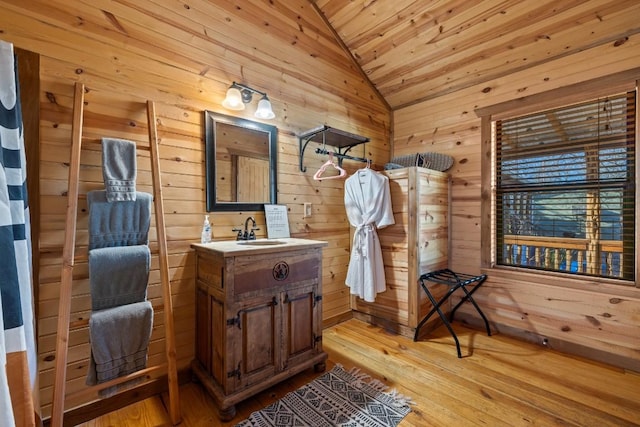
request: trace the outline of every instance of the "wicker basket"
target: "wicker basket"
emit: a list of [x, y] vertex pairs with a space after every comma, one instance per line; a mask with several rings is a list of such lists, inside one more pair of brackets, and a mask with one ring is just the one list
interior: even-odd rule
[[428, 168], [434, 170], [441, 171], [445, 171], [452, 167], [454, 160], [452, 157], [441, 153], [428, 152], [421, 154], [423, 161], [422, 167]]
[[452, 167], [454, 160], [452, 157], [441, 153], [428, 152], [426, 153], [418, 153], [394, 157], [385, 165], [385, 169], [395, 169], [405, 167], [410, 167], [417, 166], [439, 171], [445, 171]]
[[399, 156], [392, 158], [389, 163], [390, 163], [404, 167], [422, 166], [423, 161], [421, 153], [411, 154], [407, 155]]

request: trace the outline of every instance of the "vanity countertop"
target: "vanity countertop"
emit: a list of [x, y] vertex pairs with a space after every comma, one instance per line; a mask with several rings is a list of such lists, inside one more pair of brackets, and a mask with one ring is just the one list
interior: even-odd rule
[[323, 247], [328, 245], [328, 242], [308, 239], [292, 238], [280, 238], [276, 239], [262, 239], [243, 241], [230, 240], [220, 241], [214, 241], [206, 244], [198, 243], [191, 244], [191, 247], [197, 250], [202, 250], [215, 252], [221, 254], [225, 257], [244, 255], [271, 253], [294, 250], [305, 248]]

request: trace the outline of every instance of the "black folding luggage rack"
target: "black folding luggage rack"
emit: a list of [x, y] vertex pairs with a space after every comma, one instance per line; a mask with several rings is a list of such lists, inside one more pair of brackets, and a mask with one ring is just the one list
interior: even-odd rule
[[[484, 274], [476, 276], [462, 273], [456, 273], [449, 269], [443, 269], [424, 274], [419, 279], [420, 285], [433, 305], [432, 309], [420, 322], [415, 330], [414, 341], [417, 341], [420, 329], [436, 311], [455, 340], [457, 350], [458, 358], [462, 357], [458, 339], [451, 325], [456, 311], [463, 303], [467, 301], [471, 302], [484, 321], [488, 335], [491, 336], [489, 324], [487, 319], [475, 301], [472, 296], [481, 286], [488, 277]], [[448, 319], [440, 308], [457, 289], [462, 289], [465, 295], [452, 310]], [[436, 283], [445, 285], [449, 287], [448, 292], [437, 302], [427, 287], [428, 282]], [[475, 286], [469, 291], [465, 286], [475, 284]]]

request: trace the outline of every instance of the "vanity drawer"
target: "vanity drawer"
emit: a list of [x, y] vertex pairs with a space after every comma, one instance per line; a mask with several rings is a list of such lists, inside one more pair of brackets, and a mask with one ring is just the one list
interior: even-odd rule
[[321, 255], [320, 248], [308, 250], [285, 252], [253, 256], [240, 256], [235, 259], [234, 293], [237, 295], [271, 288], [284, 287], [294, 284], [317, 284], [320, 276]]

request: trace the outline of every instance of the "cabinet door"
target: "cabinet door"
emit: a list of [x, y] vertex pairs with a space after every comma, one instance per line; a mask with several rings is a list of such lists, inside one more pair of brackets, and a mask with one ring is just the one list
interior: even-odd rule
[[321, 306], [321, 298], [317, 293], [317, 285], [309, 285], [287, 290], [281, 294], [283, 317], [282, 369], [284, 370], [321, 351]]
[[280, 356], [278, 347], [280, 340], [279, 336], [281, 316], [278, 300], [275, 296], [271, 295], [261, 298], [257, 298], [235, 305], [235, 310], [229, 310], [227, 314], [233, 316], [227, 319], [228, 350], [233, 353], [229, 364], [231, 371], [227, 373], [230, 383], [235, 382], [235, 391], [259, 382], [274, 375], [278, 369]]
[[207, 291], [211, 289], [203, 284], [199, 283], [196, 295], [196, 355], [197, 359], [208, 374], [213, 378], [216, 383], [226, 391], [228, 390], [225, 362], [225, 357], [226, 347], [224, 305]]

